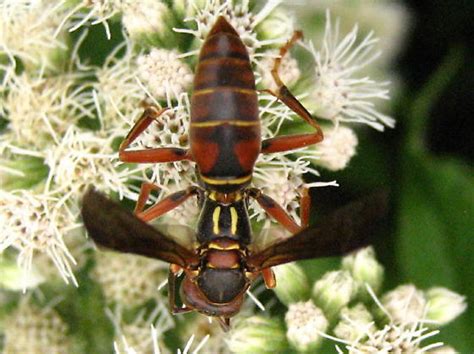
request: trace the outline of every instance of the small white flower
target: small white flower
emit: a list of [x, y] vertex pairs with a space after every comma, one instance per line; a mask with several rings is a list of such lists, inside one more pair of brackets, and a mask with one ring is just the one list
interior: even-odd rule
[[162, 2], [158, 0], [124, 0], [122, 7], [122, 23], [132, 39], [133, 40], [150, 39], [154, 36], [158, 36], [164, 40], [171, 40], [172, 30], [173, 24], [172, 19], [172, 15], [168, 7]]
[[341, 309], [347, 305], [354, 295], [356, 289], [356, 285], [354, 280], [348, 271], [332, 271], [326, 273], [323, 277], [314, 284], [313, 291], [313, 298], [316, 304], [323, 309], [327, 317], [331, 319], [338, 314]]
[[169, 97], [176, 97], [189, 89], [193, 81], [193, 74], [189, 66], [179, 59], [177, 51], [155, 48], [147, 55], [142, 55], [137, 58], [137, 75], [156, 99], [165, 99]]
[[406, 324], [417, 323], [425, 317], [427, 301], [422, 291], [418, 290], [414, 285], [409, 284], [407, 285], [402, 285], [387, 293], [382, 298], [382, 303], [386, 312], [390, 315], [390, 319], [392, 322], [397, 324], [402, 323]]
[[6, 318], [3, 326], [5, 338], [3, 349], [5, 353], [25, 353], [32, 354], [55, 353], [70, 353], [72, 349], [71, 341], [68, 337], [68, 329], [66, 325], [63, 321], [53, 309], [47, 306], [41, 309], [31, 303], [29, 299], [23, 298], [20, 302], [17, 309]]
[[64, 199], [50, 194], [35, 194], [30, 191], [22, 190], [10, 193], [0, 190], [0, 212], [1, 224], [3, 228], [0, 237], [0, 253], [11, 246], [19, 251], [18, 260], [19, 265], [27, 274], [31, 269], [34, 256], [38, 252], [46, 254], [54, 263], [65, 281], [70, 281], [77, 284], [70, 264], [76, 264], [64, 241], [64, 237], [75, 228], [79, 226], [76, 222], [77, 212], [70, 209], [66, 204]]
[[[278, 88], [271, 74], [275, 59], [279, 57], [279, 52], [273, 50], [264, 53], [261, 60], [257, 62], [258, 68], [258, 72], [261, 77], [260, 86], [265, 89], [269, 89], [276, 92]], [[298, 62], [289, 53], [282, 58], [280, 67], [278, 72], [281, 79], [287, 87], [290, 87], [297, 82], [300, 77], [301, 72], [298, 66]]]
[[[238, 3], [228, 0], [213, 0], [205, 2], [204, 6], [198, 7], [197, 13], [193, 15], [192, 19], [196, 21], [197, 29], [174, 29], [178, 32], [193, 34], [201, 43], [205, 39], [207, 35], [219, 16], [225, 16], [226, 18], [235, 29], [246, 46], [252, 60], [257, 59], [254, 55], [257, 50], [269, 45], [284, 44], [293, 31], [293, 30], [279, 34], [279, 29], [270, 36], [266, 33], [265, 37], [273, 37], [269, 39], [260, 38], [257, 29], [270, 15], [274, 10], [283, 0], [275, 0], [269, 1], [256, 13], [252, 13], [249, 8], [249, 2], [245, 1]], [[268, 27], [265, 28], [268, 33]]]
[[143, 310], [131, 321], [127, 321], [123, 319], [122, 312], [118, 309], [113, 313], [110, 311], [107, 313], [114, 325], [115, 333], [114, 349], [116, 354], [149, 353], [160, 354], [160, 347], [164, 347], [160, 337], [165, 332], [174, 327], [174, 322], [172, 316], [164, 303], [158, 302], [156, 306], [151, 313], [145, 315]]
[[467, 307], [466, 298], [446, 288], [438, 287], [429, 289], [426, 293], [427, 302], [428, 300], [426, 318], [435, 321], [435, 325], [444, 325], [452, 321], [465, 311]]
[[6, 97], [2, 105], [2, 109], [7, 112], [6, 116], [9, 121], [7, 133], [1, 138], [5, 142], [32, 150], [40, 150], [55, 140], [65, 132], [67, 128], [76, 123], [83, 117], [91, 117], [93, 114], [88, 106], [91, 102], [89, 96], [84, 87], [77, 87], [75, 80], [81, 76], [73, 74], [50, 77], [29, 77], [24, 73], [19, 76], [15, 76], [10, 83]]
[[49, 168], [48, 182], [52, 182], [54, 189], [60, 191], [65, 197], [70, 198], [77, 202], [81, 199], [83, 194], [90, 185], [102, 191], [116, 191], [122, 196], [135, 197], [136, 193], [131, 191], [127, 181], [134, 172], [133, 170], [121, 169], [116, 166], [117, 162], [113, 161], [116, 155], [112, 148], [113, 136], [103, 137], [99, 134], [89, 131], [83, 131], [75, 126], [71, 126], [64, 135], [59, 143], [51, 146], [45, 150], [45, 163]]
[[62, 36], [54, 36], [55, 33], [64, 15], [64, 13], [61, 2], [56, 3], [52, 1], [17, 1], [16, 2], [2, 1], [0, 4], [0, 12], [2, 16], [0, 23], [0, 55], [5, 55], [9, 60], [9, 65], [7, 68], [7, 74], [3, 79], [5, 83], [14, 72], [16, 64], [15, 57], [20, 58], [23, 64], [28, 69], [52, 69], [56, 68], [58, 59], [65, 54], [67, 49], [66, 42]]
[[133, 307], [141, 304], [150, 299], [155, 299], [159, 297], [158, 287], [165, 278], [168, 265], [163, 262], [146, 258], [141, 256], [105, 251], [107, 252], [96, 252], [96, 265], [92, 273], [92, 278], [100, 284], [108, 302], [115, 302], [126, 307]]
[[[314, 160], [314, 163], [331, 171], [338, 171], [346, 168], [351, 159], [356, 153], [356, 148], [358, 144], [358, 140], [356, 135], [352, 129], [340, 125], [335, 127], [331, 127], [327, 129], [323, 129], [324, 133], [324, 140], [320, 143], [316, 145], [311, 149], [318, 158]], [[305, 151], [308, 152], [309, 149]]]
[[287, 331], [286, 335], [290, 343], [299, 351], [307, 351], [310, 349], [315, 349], [321, 342], [323, 338], [320, 333], [325, 331], [328, 327], [329, 323], [322, 310], [315, 306], [312, 301], [291, 303], [285, 316], [285, 320], [287, 327]]
[[340, 320], [334, 329], [334, 334], [339, 338], [351, 342], [356, 340], [360, 340], [365, 337], [368, 331], [375, 331], [373, 327], [373, 317], [364, 305], [359, 303], [353, 307], [341, 309]]
[[[116, 136], [125, 136], [128, 132], [133, 120], [136, 120], [143, 112], [143, 105], [140, 103], [147, 97], [143, 86], [137, 79], [136, 75], [137, 71], [136, 60], [130, 40], [126, 37], [124, 44], [116, 48], [107, 58], [103, 66], [95, 71], [97, 82], [94, 86], [96, 93], [96, 101], [97, 109], [100, 113], [101, 123], [103, 129], [109, 131]], [[122, 49], [126, 50], [123, 56], [119, 54]]]
[[358, 26], [354, 27], [352, 31], [341, 40], [339, 40], [339, 20], [333, 28], [332, 26], [328, 11], [324, 40], [320, 51], [316, 51], [311, 43], [307, 48], [313, 56], [316, 64], [316, 78], [313, 89], [306, 101], [308, 108], [311, 108], [318, 117], [337, 121], [365, 123], [379, 130], [383, 130], [385, 126], [394, 127], [395, 120], [381, 113], [376, 110], [374, 100], [388, 99], [387, 82], [379, 83], [367, 77], [356, 77], [357, 73], [373, 62], [381, 53], [373, 51], [378, 40], [370, 33], [357, 45]]

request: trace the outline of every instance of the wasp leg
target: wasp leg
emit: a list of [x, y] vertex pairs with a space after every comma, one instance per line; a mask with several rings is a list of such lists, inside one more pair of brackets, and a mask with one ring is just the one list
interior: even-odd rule
[[301, 228], [307, 228], [309, 225], [310, 213], [311, 202], [311, 198], [309, 193], [309, 189], [307, 187], [303, 187], [300, 194], [301, 195], [300, 202], [300, 210]]
[[168, 279], [168, 296], [169, 306], [173, 314], [185, 313], [193, 311], [194, 309], [186, 306], [182, 307], [178, 307], [176, 303], [176, 279], [183, 269], [179, 266], [174, 264], [170, 264], [170, 267]]
[[230, 329], [230, 318], [222, 316], [218, 316], [217, 319], [221, 327], [224, 332], [228, 332]]
[[192, 159], [188, 150], [179, 148], [158, 148], [142, 150], [126, 151], [126, 150], [150, 124], [163, 114], [169, 108], [165, 108], [158, 110], [154, 105], [146, 108], [144, 112], [120, 145], [119, 150], [119, 159], [124, 162], [141, 163], [151, 163], [172, 162]]
[[263, 269], [262, 269], [261, 273], [266, 287], [267, 289], [271, 289], [276, 287], [276, 280], [275, 275], [271, 267]]
[[[199, 191], [198, 187], [189, 187], [187, 189], [173, 193], [169, 195], [163, 199], [159, 201], [154, 205], [144, 211], [136, 212], [137, 217], [144, 221], [150, 221], [174, 209], [186, 201], [190, 196], [198, 195]], [[145, 187], [150, 189], [152, 187]]]
[[274, 66], [271, 72], [274, 80], [278, 87], [277, 92], [274, 92], [270, 90], [262, 90], [265, 92], [269, 93], [277, 98], [281, 101], [294, 112], [297, 114], [317, 131], [314, 133], [291, 135], [267, 139], [262, 142], [262, 153], [269, 153], [286, 151], [304, 147], [308, 145], [315, 144], [323, 140], [323, 133], [321, 127], [316, 122], [308, 111], [289, 90], [285, 85], [281, 79], [278, 72], [282, 59], [293, 45], [303, 36], [301, 31], [295, 31], [293, 35], [286, 45], [280, 48], [279, 57], [275, 59]]

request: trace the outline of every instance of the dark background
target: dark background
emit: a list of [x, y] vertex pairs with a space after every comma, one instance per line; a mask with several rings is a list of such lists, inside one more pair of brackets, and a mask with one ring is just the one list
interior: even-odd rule
[[431, 121], [427, 134], [429, 149], [437, 155], [448, 154], [458, 156], [467, 160], [472, 164], [474, 160], [474, 44], [474, 0], [427, 1], [405, 1], [413, 14], [413, 27], [407, 38], [406, 47], [398, 62], [398, 68], [404, 79], [410, 91], [416, 91], [425, 83], [451, 49], [457, 47], [463, 51], [464, 63], [436, 104], [432, 112]]

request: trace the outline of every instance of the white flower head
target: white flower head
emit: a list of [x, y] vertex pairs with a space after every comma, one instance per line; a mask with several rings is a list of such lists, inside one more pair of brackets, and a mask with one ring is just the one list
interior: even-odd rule
[[269, 45], [282, 44], [287, 40], [292, 31], [286, 32], [279, 35], [275, 35], [270, 39], [261, 39], [258, 34], [257, 27], [263, 23], [274, 10], [283, 1], [279, 0], [273, 0], [266, 3], [257, 13], [253, 13], [249, 6], [249, 1], [238, 2], [229, 0], [213, 0], [205, 2], [205, 6], [199, 6], [196, 1], [196, 13], [192, 18], [196, 23], [197, 29], [193, 30], [189, 29], [176, 29], [177, 32], [188, 33], [192, 34], [202, 43], [220, 15], [224, 16], [236, 30], [246, 47], [253, 61], [254, 57], [255, 51]]
[[304, 153], [311, 153], [315, 155], [314, 163], [331, 171], [338, 171], [346, 168], [352, 158], [356, 153], [356, 148], [358, 144], [358, 140], [355, 132], [351, 129], [341, 125], [333, 127], [324, 128], [324, 140], [310, 149], [306, 149]]
[[3, 347], [4, 353], [26, 353], [31, 354], [54, 353], [68, 353], [72, 351], [71, 342], [67, 335], [68, 329], [66, 325], [59, 315], [49, 306], [39, 308], [31, 303], [31, 299], [23, 298], [20, 302], [17, 309], [5, 319], [4, 328], [5, 341]]
[[[136, 75], [137, 71], [136, 57], [134, 53], [132, 44], [126, 36], [124, 44], [117, 47], [107, 58], [103, 66], [95, 71], [97, 82], [94, 86], [96, 93], [96, 104], [100, 113], [102, 128], [108, 131], [113, 135], [118, 136], [125, 136], [129, 129], [132, 120], [137, 119], [143, 112], [143, 107], [141, 103], [147, 96], [146, 91]], [[123, 55], [120, 55], [121, 50], [124, 50]]]
[[435, 321], [435, 325], [444, 325], [452, 321], [465, 311], [467, 307], [466, 298], [446, 288], [440, 287], [430, 288], [426, 293], [427, 302], [427, 309], [426, 318], [430, 320]]
[[1, 139], [16, 146], [24, 147], [33, 150], [40, 150], [52, 142], [72, 125], [78, 122], [80, 118], [93, 116], [89, 106], [90, 98], [84, 87], [78, 87], [76, 83], [77, 75], [70, 74], [52, 77], [31, 77], [24, 73], [19, 76], [15, 76], [8, 87], [8, 92], [1, 108], [7, 112], [6, 116], [9, 121], [7, 134]]
[[6, 55], [9, 60], [9, 64], [5, 69], [7, 74], [3, 79], [5, 83], [14, 72], [16, 64], [15, 57], [20, 58], [27, 69], [52, 69], [56, 68], [59, 58], [65, 55], [67, 47], [63, 36], [55, 36], [55, 33], [62, 20], [64, 13], [61, 2], [45, 1], [19, 1], [15, 2], [3, 1], [0, 4], [0, 11], [2, 15], [2, 20], [0, 23], [0, 55]]
[[[261, 77], [260, 85], [264, 88], [276, 92], [278, 88], [271, 74], [271, 70], [273, 67], [275, 59], [279, 57], [278, 51], [272, 50], [265, 52], [265, 54], [261, 60], [257, 62], [258, 68], [258, 72]], [[282, 59], [278, 72], [281, 79], [287, 87], [290, 87], [297, 82], [301, 74], [296, 58], [295, 60], [288, 52]]]
[[29, 191], [23, 190], [11, 193], [0, 190], [0, 212], [1, 224], [3, 228], [0, 237], [0, 253], [11, 246], [19, 251], [18, 264], [26, 273], [30, 271], [35, 253], [44, 253], [53, 261], [61, 275], [66, 282], [72, 281], [75, 285], [77, 283], [70, 264], [77, 264], [65, 244], [64, 238], [72, 230], [80, 226], [76, 223], [77, 213], [69, 208], [63, 199], [50, 194], [35, 194]]
[[75, 126], [71, 126], [64, 135], [59, 143], [53, 145], [46, 150], [45, 164], [50, 168], [48, 180], [52, 184], [51, 188], [60, 191], [67, 197], [77, 202], [91, 185], [102, 191], [117, 191], [121, 196], [134, 197], [136, 193], [131, 191], [127, 181], [135, 171], [117, 168], [116, 154], [113, 150], [112, 145], [113, 136], [103, 137], [99, 134], [89, 131], [83, 131]]
[[162, 262], [135, 255], [124, 254], [108, 252], [96, 252], [96, 264], [92, 274], [93, 279], [100, 284], [108, 302], [115, 302], [126, 307], [133, 307], [141, 304], [150, 299], [154, 299], [159, 298], [158, 286], [162, 283], [165, 278], [165, 273], [168, 269], [168, 265]]
[[340, 313], [340, 320], [334, 329], [334, 334], [339, 338], [348, 341], [360, 340], [365, 337], [368, 331], [375, 331], [373, 324], [373, 318], [371, 314], [363, 304], [359, 303], [352, 308], [343, 308]]
[[172, 316], [164, 303], [158, 302], [149, 315], [142, 311], [131, 321], [124, 321], [121, 310], [117, 308], [115, 312], [108, 310], [107, 314], [113, 323], [115, 331], [115, 338], [114, 345], [115, 353], [119, 354], [152, 353], [157, 354], [161, 353], [160, 348], [165, 346], [161, 342], [161, 337], [163, 333], [174, 327], [174, 322]]
[[286, 334], [289, 341], [294, 347], [300, 351], [307, 351], [310, 349], [315, 349], [321, 342], [323, 338], [320, 333], [325, 331], [328, 327], [329, 323], [322, 310], [315, 306], [311, 300], [306, 302], [300, 302], [291, 304], [285, 316], [285, 320], [287, 327], [287, 332]]
[[174, 50], [170, 50], [154, 48], [148, 55], [142, 55], [137, 58], [137, 64], [138, 76], [155, 99], [165, 99], [169, 97], [176, 97], [189, 89], [193, 81], [193, 74], [188, 65], [179, 59], [178, 53]]
[[380, 99], [387, 100], [389, 96], [386, 82], [377, 82], [367, 77], [356, 77], [358, 73], [374, 61], [381, 54], [374, 51], [377, 40], [371, 32], [357, 45], [358, 25], [340, 41], [339, 36], [339, 21], [336, 19], [336, 26], [332, 26], [330, 16], [328, 11], [325, 33], [321, 50], [317, 51], [311, 43], [307, 48], [314, 58], [316, 65], [316, 77], [313, 89], [306, 101], [308, 107], [312, 109], [316, 116], [338, 122], [355, 122], [367, 124], [379, 130], [383, 130], [384, 126], [393, 127], [395, 120], [377, 111], [374, 102]]
[[416, 323], [425, 318], [427, 301], [422, 291], [417, 289], [414, 285], [409, 284], [407, 285], [402, 285], [387, 293], [381, 299], [384, 308], [389, 315], [392, 322], [397, 324], [400, 323], [408, 324], [412, 323]]
[[153, 37], [157, 36], [165, 40], [170, 41], [173, 34], [172, 30], [173, 24], [171, 11], [170, 10], [165, 3], [157, 0], [125, 0], [122, 6], [122, 21], [125, 28], [133, 40], [151, 40], [153, 43]]

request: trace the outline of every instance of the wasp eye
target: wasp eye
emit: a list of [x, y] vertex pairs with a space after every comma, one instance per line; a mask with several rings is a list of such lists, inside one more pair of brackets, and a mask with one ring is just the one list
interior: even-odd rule
[[247, 283], [243, 271], [239, 269], [214, 269], [206, 268], [200, 274], [197, 282], [200, 289], [211, 302], [218, 303], [226, 303], [230, 302], [243, 291]]

